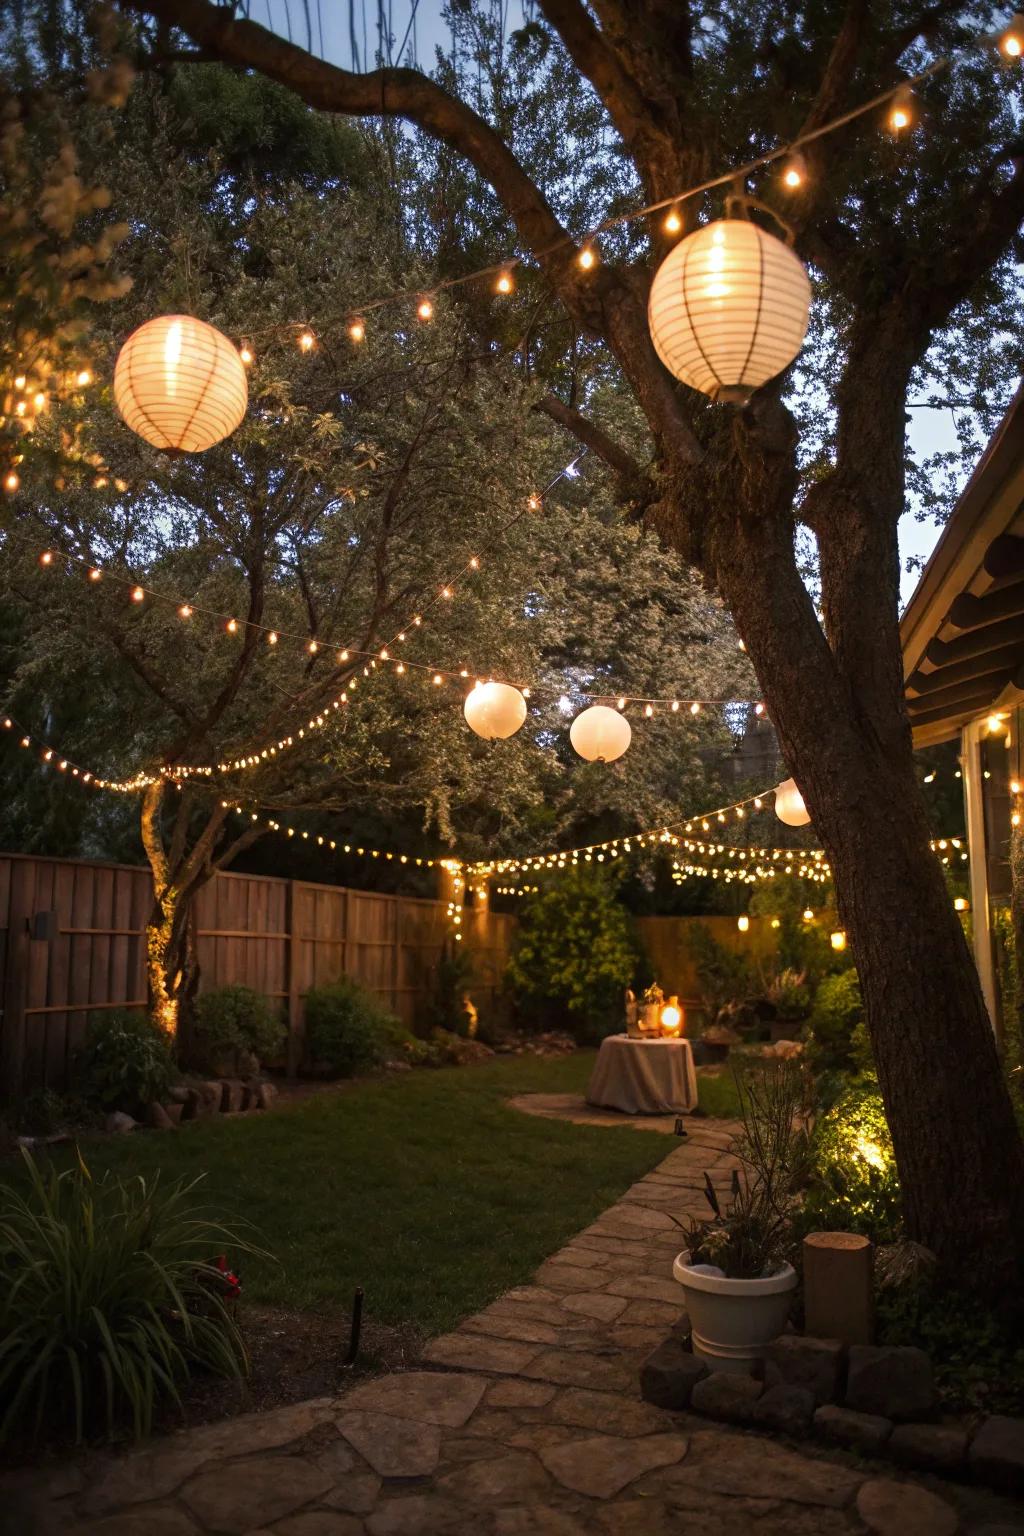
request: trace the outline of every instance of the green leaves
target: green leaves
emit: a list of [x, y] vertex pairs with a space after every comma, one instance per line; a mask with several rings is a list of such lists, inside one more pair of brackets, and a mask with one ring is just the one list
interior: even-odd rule
[[36, 1439], [45, 1428], [70, 1428], [78, 1442], [103, 1418], [109, 1432], [127, 1416], [137, 1438], [150, 1432], [155, 1404], [162, 1396], [177, 1399], [180, 1385], [197, 1367], [239, 1377], [247, 1368], [244, 1346], [214, 1259], [220, 1253], [260, 1253], [239, 1229], [210, 1220], [195, 1199], [199, 1178], [162, 1186], [160, 1177], [120, 1179], [107, 1173], [95, 1183], [82, 1159], [65, 1172], [42, 1168], [24, 1151], [27, 1192], [4, 1185], [0, 1207], [0, 1443], [18, 1438]]

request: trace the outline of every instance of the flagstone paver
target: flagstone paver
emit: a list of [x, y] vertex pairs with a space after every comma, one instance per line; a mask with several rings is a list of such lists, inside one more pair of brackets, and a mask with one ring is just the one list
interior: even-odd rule
[[643, 1358], [682, 1317], [682, 1296], [671, 1276], [671, 1260], [681, 1244], [676, 1221], [705, 1211], [703, 1171], [726, 1188], [737, 1162], [729, 1150], [732, 1126], [691, 1122], [690, 1135], [615, 1205], [542, 1265], [533, 1283], [516, 1287], [427, 1347], [421, 1369], [358, 1382], [345, 1394], [186, 1431], [124, 1456], [94, 1454], [0, 1484], [0, 1536], [224, 1536], [687, 1536], [696, 1529], [724, 1536], [858, 1536], [951, 1532], [979, 1536], [984, 1527], [1024, 1530], [1019, 1508], [988, 1494], [877, 1470], [838, 1451], [806, 1450], [654, 1407], [638, 1397], [638, 1372]]

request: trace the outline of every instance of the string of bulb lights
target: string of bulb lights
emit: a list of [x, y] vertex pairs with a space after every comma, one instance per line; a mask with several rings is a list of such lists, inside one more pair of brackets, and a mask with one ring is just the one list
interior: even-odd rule
[[[912, 128], [918, 113], [915, 90], [952, 66], [954, 59], [972, 47], [994, 47], [1009, 64], [1024, 56], [1024, 17], [1017, 12], [1002, 31], [983, 35], [962, 50], [940, 57], [917, 72], [833, 119], [741, 164], [663, 198], [602, 219], [578, 239], [568, 234], [532, 253], [535, 258], [549, 256], [570, 245], [576, 247], [575, 261], [580, 271], [591, 272], [599, 265], [598, 237], [616, 229], [663, 213], [662, 232], [670, 237], [682, 234], [684, 227], [682, 207], [696, 197], [733, 184], [781, 161], [780, 183], [787, 192], [795, 192], [808, 180], [808, 170], [803, 149], [866, 115], [885, 109], [887, 129], [897, 136]], [[443, 293], [479, 282], [488, 282], [495, 297], [510, 297], [515, 291], [515, 274], [530, 258], [512, 255], [473, 270], [423, 286], [404, 287], [363, 300], [343, 321], [344, 333], [352, 344], [359, 346], [368, 338], [367, 316], [384, 308], [399, 304], [413, 306], [417, 321], [426, 324], [435, 319], [437, 298]], [[302, 353], [313, 353], [321, 340], [312, 324], [299, 323], [286, 327]], [[244, 366], [251, 366], [255, 360], [252, 344], [255, 332], [243, 339], [238, 353]]]

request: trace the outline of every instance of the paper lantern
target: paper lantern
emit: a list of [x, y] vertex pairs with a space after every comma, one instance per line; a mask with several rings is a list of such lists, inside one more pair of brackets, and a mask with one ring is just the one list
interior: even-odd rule
[[797, 827], [806, 825], [812, 820], [794, 780], [790, 777], [776, 788], [774, 798], [774, 807], [776, 815], [786, 826]]
[[234, 345], [211, 325], [186, 315], [169, 315], [146, 322], [130, 335], [117, 358], [113, 381], [115, 403], [126, 424], [153, 446], [174, 453], [198, 453], [223, 440], [238, 427], [247, 409], [248, 389], [244, 365]]
[[790, 364], [802, 347], [808, 323], [811, 289], [804, 265], [787, 245], [746, 218], [725, 218], [702, 227], [676, 245], [656, 272], [650, 291], [648, 317], [654, 348], [669, 371], [683, 382], [717, 400], [740, 402]]
[[612, 762], [618, 758], [628, 749], [631, 739], [631, 729], [629, 723], [621, 713], [605, 705], [593, 705], [583, 711], [572, 723], [570, 730], [571, 745], [579, 755], [588, 761]]
[[497, 682], [477, 683], [466, 698], [464, 706], [465, 717], [471, 729], [485, 740], [506, 739], [518, 731], [526, 719], [527, 709], [526, 702], [521, 692], [513, 686]]

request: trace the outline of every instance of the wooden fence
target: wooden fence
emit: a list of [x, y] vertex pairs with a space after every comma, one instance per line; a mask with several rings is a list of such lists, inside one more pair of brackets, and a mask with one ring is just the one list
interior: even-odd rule
[[[146, 1007], [145, 927], [152, 903], [151, 877], [147, 868], [0, 854], [0, 1099], [41, 1086], [64, 1087], [89, 1015], [111, 1007]], [[227, 873], [217, 875], [199, 894], [195, 911], [202, 989], [240, 982], [279, 1002], [289, 1025], [289, 1064], [293, 1069], [302, 1059], [305, 993], [346, 973], [362, 982], [412, 1029], [420, 1022], [447, 931], [446, 902], [389, 895], [270, 877]], [[648, 917], [637, 920], [638, 930], [661, 986], [692, 1007], [700, 995], [688, 936], [695, 922], [704, 922], [720, 942], [760, 958], [771, 954], [776, 942], [767, 919], [750, 919], [749, 932], [739, 933], [735, 918]], [[474, 906], [463, 911], [462, 933], [474, 963], [472, 995], [484, 1007], [495, 999], [517, 918]]]
[[[153, 903], [150, 873], [142, 868], [3, 854], [0, 858], [0, 1095], [9, 1097], [39, 1086], [64, 1087], [89, 1015], [110, 1007], [146, 1007], [145, 926]], [[429, 993], [446, 932], [446, 903], [276, 878], [227, 873], [217, 875], [199, 894], [196, 911], [202, 989], [240, 982], [279, 1001], [290, 1026], [289, 1060], [293, 1065], [301, 1058], [304, 995], [310, 988], [348, 974], [362, 982], [409, 1026], [414, 1028]], [[463, 918], [464, 941], [474, 960], [473, 996], [480, 1002], [490, 1002], [501, 980], [515, 917], [467, 908]]]

